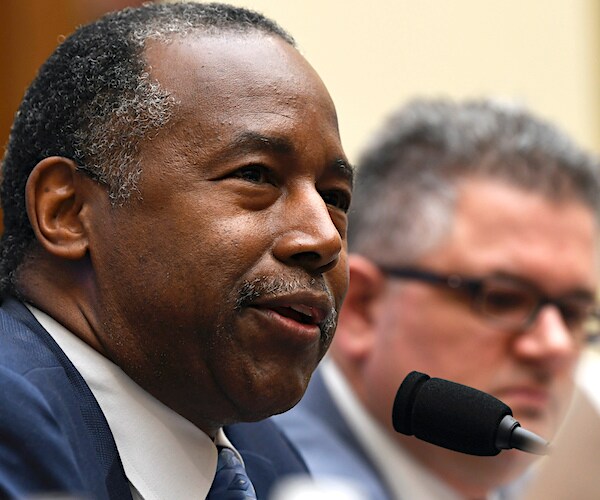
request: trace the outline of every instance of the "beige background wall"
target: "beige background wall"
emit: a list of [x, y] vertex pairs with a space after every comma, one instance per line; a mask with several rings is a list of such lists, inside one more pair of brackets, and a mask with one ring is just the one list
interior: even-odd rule
[[[228, 0], [232, 3], [261, 11], [277, 20], [296, 37], [301, 49], [323, 77], [337, 105], [343, 141], [350, 158], [354, 160], [368, 137], [390, 110], [414, 96], [474, 97], [487, 95], [520, 100], [542, 115], [558, 122], [582, 144], [600, 153], [600, 1], [594, 0]], [[69, 33], [76, 24], [87, 21], [107, 10], [138, 3], [143, 0], [2, 0], [0, 7], [0, 64], [6, 77], [0, 80], [0, 143], [4, 145], [12, 118], [24, 89], [33, 76], [36, 67], [52, 49], [60, 34]]]
[[416, 95], [464, 97], [490, 95], [519, 100], [543, 116], [557, 121], [582, 144], [600, 152], [600, 3], [596, 0], [240, 0], [230, 0], [234, 4], [252, 8], [273, 17], [296, 37], [301, 49], [324, 79], [337, 105], [343, 141], [350, 157], [353, 161], [367, 137], [393, 107]]

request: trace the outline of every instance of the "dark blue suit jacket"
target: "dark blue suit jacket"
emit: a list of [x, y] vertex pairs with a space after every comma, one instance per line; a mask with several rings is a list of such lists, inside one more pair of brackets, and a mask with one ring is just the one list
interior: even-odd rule
[[[73, 494], [92, 499], [131, 499], [129, 487], [113, 437], [105, 418], [92, 393], [79, 373], [51, 337], [20, 302], [7, 298], [0, 308], [0, 498], [21, 498], [39, 493], [57, 492]], [[244, 457], [248, 472], [260, 499], [265, 499], [274, 483], [287, 474], [306, 473], [306, 466], [293, 447], [270, 420], [257, 423], [233, 425], [225, 429], [226, 434]]]

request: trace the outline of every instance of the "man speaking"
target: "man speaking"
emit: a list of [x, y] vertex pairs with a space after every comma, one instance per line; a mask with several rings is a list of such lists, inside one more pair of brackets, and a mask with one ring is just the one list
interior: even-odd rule
[[[290, 408], [301, 398], [312, 372], [330, 344], [347, 284], [346, 227], [353, 175], [340, 144], [335, 108], [321, 80], [294, 47], [294, 41], [273, 22], [253, 12], [221, 4], [146, 4], [109, 15], [69, 36], [46, 61], [24, 97], [13, 126], [3, 166], [2, 201], [4, 220], [0, 266], [3, 300], [0, 317], [0, 496], [11, 498], [53, 491], [93, 498], [219, 498], [218, 490], [240, 487], [247, 498], [265, 497], [276, 476], [302, 468], [302, 462], [268, 423], [259, 426], [271, 440], [268, 447], [253, 448], [252, 436], [232, 431], [250, 451], [247, 457], [230, 442], [222, 427], [237, 422], [258, 420]], [[244, 479], [231, 487], [218, 476], [229, 469]], [[256, 434], [255, 439], [262, 446], [266, 437]]]

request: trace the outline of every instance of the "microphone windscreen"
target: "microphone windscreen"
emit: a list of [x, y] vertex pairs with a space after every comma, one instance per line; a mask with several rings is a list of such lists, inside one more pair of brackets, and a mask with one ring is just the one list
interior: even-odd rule
[[500, 452], [496, 445], [496, 435], [503, 416], [512, 415], [511, 409], [497, 398], [476, 389], [443, 379], [433, 378], [418, 372], [411, 372], [402, 383], [395, 398], [392, 419], [395, 430], [406, 435], [413, 435], [420, 439], [445, 448], [473, 455], [484, 456], [494, 456]]

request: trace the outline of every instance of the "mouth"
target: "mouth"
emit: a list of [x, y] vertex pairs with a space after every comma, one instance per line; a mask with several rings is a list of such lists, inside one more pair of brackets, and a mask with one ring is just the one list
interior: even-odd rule
[[284, 296], [271, 296], [254, 301], [245, 307], [256, 312], [264, 330], [275, 332], [279, 335], [284, 334], [286, 338], [303, 343], [312, 343], [318, 341], [328, 343], [332, 337], [336, 314], [331, 298], [326, 294], [303, 291], [298, 293]]
[[549, 391], [545, 389], [526, 387], [514, 387], [503, 390], [499, 397], [503, 401], [517, 414], [521, 413], [531, 416], [540, 416], [548, 412], [551, 405], [551, 396]]
[[245, 310], [257, 321], [260, 329], [266, 334], [276, 334], [278, 338], [302, 345], [312, 344], [318, 342], [326, 346], [330, 343], [337, 323], [337, 313], [334, 296], [328, 288], [323, 280], [312, 279], [308, 281], [290, 277], [286, 279], [282, 276], [272, 277], [264, 276], [244, 283], [238, 294], [235, 307], [239, 311]]
[[305, 325], [312, 325], [319, 326], [325, 316], [324, 311], [313, 307], [302, 304], [293, 304], [291, 305], [272, 306], [271, 310], [284, 317]]

